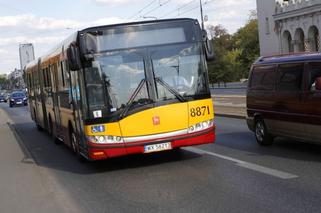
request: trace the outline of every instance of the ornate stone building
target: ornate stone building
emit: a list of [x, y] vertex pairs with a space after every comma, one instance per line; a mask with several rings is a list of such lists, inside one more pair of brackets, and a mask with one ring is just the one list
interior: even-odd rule
[[289, 1], [281, 0], [257, 0], [259, 28], [261, 55], [268, 55], [280, 53], [299, 52], [313, 52], [317, 51], [320, 52], [320, 45], [321, 15], [321, 0], [287, 0]]

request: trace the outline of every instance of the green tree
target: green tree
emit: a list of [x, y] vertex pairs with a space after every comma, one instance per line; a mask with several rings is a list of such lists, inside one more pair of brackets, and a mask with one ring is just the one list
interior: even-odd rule
[[212, 40], [216, 56], [216, 60], [208, 64], [209, 70], [210, 83], [237, 81], [242, 78], [248, 78], [248, 73], [253, 62], [258, 58], [259, 54], [259, 46], [258, 25], [257, 16], [255, 11], [251, 11], [250, 14], [249, 19], [245, 26], [241, 28], [233, 35], [228, 34], [227, 30], [223, 26], [219, 25], [215, 26], [209, 26], [207, 29], [209, 35]]
[[216, 61], [209, 63], [209, 74], [210, 82], [213, 83], [225, 82], [229, 82], [237, 80], [239, 73], [240, 67], [239, 69], [240, 64], [237, 62], [237, 58], [239, 51], [233, 50], [233, 42], [232, 37], [223, 26], [220, 25], [216, 26], [209, 26], [208, 31], [213, 43], [214, 49], [216, 56]]
[[2, 89], [7, 85], [8, 81], [5, 77], [0, 77], [0, 89]]
[[234, 48], [240, 50], [240, 54], [238, 57], [238, 59], [242, 65], [241, 73], [241, 77], [246, 78], [248, 77], [248, 73], [252, 64], [259, 56], [259, 44], [258, 25], [258, 21], [256, 17], [257, 17], [255, 11], [251, 11], [250, 17], [246, 25], [238, 30], [233, 36], [233, 40]]
[[4, 84], [6, 82], [6, 78], [2, 77], [0, 77], [0, 85]]

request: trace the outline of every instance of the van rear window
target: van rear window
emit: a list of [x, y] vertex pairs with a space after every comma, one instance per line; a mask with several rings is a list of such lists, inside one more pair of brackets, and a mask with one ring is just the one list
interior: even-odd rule
[[250, 86], [251, 89], [264, 90], [273, 90], [275, 87], [275, 83], [276, 75], [275, 68], [274, 64], [273, 66], [268, 65], [270, 66], [264, 66], [254, 67], [252, 72], [252, 76]]

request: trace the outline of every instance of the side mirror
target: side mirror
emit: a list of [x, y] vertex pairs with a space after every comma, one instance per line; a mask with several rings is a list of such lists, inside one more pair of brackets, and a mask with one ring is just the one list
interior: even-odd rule
[[214, 47], [212, 43], [208, 38], [206, 30], [202, 30], [203, 43], [205, 48], [205, 53], [207, 61], [214, 61], [215, 59]]
[[69, 67], [71, 71], [76, 71], [81, 69], [80, 55], [79, 50], [79, 49], [75, 44], [71, 44], [69, 48], [67, 50], [67, 54]]

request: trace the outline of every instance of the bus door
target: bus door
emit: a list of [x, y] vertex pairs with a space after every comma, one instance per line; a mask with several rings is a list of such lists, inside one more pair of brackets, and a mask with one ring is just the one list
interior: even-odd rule
[[60, 137], [61, 133], [61, 121], [59, 108], [58, 91], [58, 82], [59, 84], [58, 77], [58, 71], [57, 64], [55, 64], [51, 66], [52, 70], [54, 86], [53, 84], [53, 91], [52, 95], [53, 101], [53, 107], [55, 119], [55, 125], [57, 133], [57, 137]]
[[44, 128], [46, 128], [45, 121], [44, 122], [44, 117], [42, 105], [42, 99], [41, 74], [41, 70], [39, 69], [37, 69], [35, 73], [35, 108], [35, 112], [36, 120], [37, 124]]
[[44, 73], [42, 69], [41, 68], [40, 64], [40, 60], [39, 58], [38, 65], [39, 78], [40, 86], [40, 103], [42, 116], [41, 116], [43, 123], [43, 128], [47, 129], [47, 124], [48, 124], [46, 108], [45, 102], [44, 89]]
[[73, 71], [69, 71], [68, 70], [71, 81], [71, 92], [70, 90], [72, 102], [72, 106], [74, 117], [74, 122], [75, 128], [74, 130], [77, 136], [79, 144], [79, 148], [82, 149], [84, 148], [84, 142], [82, 133], [84, 132], [84, 126], [82, 120], [83, 120], [82, 115], [82, 106], [81, 108], [82, 101], [82, 97], [80, 87], [81, 89], [82, 82], [80, 78], [79, 79], [79, 75], [81, 75], [81, 71], [76, 71], [78, 72]]

